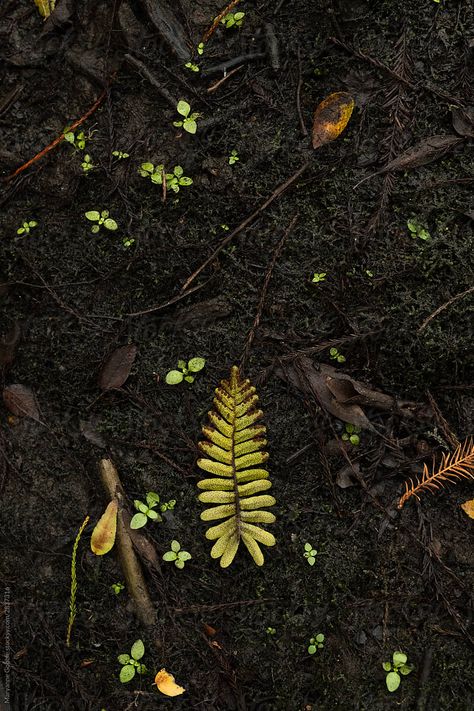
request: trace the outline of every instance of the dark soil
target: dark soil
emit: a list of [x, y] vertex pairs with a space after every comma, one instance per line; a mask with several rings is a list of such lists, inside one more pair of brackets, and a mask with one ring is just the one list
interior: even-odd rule
[[[474, 27], [470, 0], [437, 3], [430, 0], [241, 2], [246, 18], [240, 30], [218, 29], [207, 43], [198, 74], [189, 71], [145, 15], [146, 2], [59, 0], [57, 15], [44, 24], [31, 0], [3, 0], [0, 7], [0, 168], [1, 172], [0, 355], [3, 388], [15, 382], [33, 390], [40, 408], [40, 420], [11, 414], [2, 404], [0, 434], [2, 633], [6, 641], [0, 692], [12, 711], [153, 709], [162, 705], [181, 709], [271, 711], [381, 710], [464, 711], [474, 708], [472, 631], [474, 563], [471, 522], [458, 505], [473, 496], [472, 482], [465, 481], [396, 509], [404, 481], [473, 432], [472, 349], [472, 290], [425, 319], [473, 285], [472, 125]], [[257, 568], [244, 549], [226, 571], [210, 558], [197, 492], [196, 445], [216, 385], [244, 355], [244, 372], [257, 386], [269, 433], [270, 472], [277, 501], [276, 547], [267, 550], [264, 568]], [[98, 559], [89, 550], [90, 533], [107, 502], [97, 474], [98, 461], [106, 455], [114, 460], [131, 504], [150, 490], [177, 501], [174, 513], [144, 529], [160, 558], [175, 538], [193, 555], [182, 571], [168, 563], [144, 573], [158, 618], [152, 627], [139, 624], [126, 591], [116, 597], [110, 586], [124, 577], [114, 553]], [[340, 449], [344, 423], [295, 385], [295, 373], [307, 366], [302, 354], [398, 399], [412, 401], [409, 418], [398, 408], [362, 407], [374, 428], [361, 431], [359, 445]], [[301, 126], [296, 96], [299, 82], [303, 123], [309, 128], [314, 107], [333, 91], [349, 91], [357, 105], [347, 128], [337, 140], [312, 153]], [[172, 8], [189, 49], [195, 47], [222, 7], [221, 0], [147, 3]], [[95, 170], [82, 173], [83, 153], [63, 142], [12, 180], [7, 178], [91, 108], [106, 86], [104, 100], [82, 126]], [[373, 175], [425, 138], [459, 132], [464, 139], [426, 164], [383, 175]], [[129, 342], [139, 349], [129, 377], [120, 390], [101, 392], [97, 378], [110, 353]], [[162, 201], [162, 188], [137, 174], [143, 162], [181, 166], [194, 183]], [[183, 296], [182, 286], [231, 232], [309, 159], [310, 167], [199, 273]], [[78, 551], [78, 610], [70, 648], [66, 648], [72, 545], [86, 513], [91, 517]], [[117, 659], [139, 637], [145, 642], [147, 675], [122, 686]], [[382, 663], [402, 649], [415, 668], [393, 695], [387, 691]], [[181, 358], [206, 357], [206, 365], [193, 384], [166, 386], [165, 377]], [[201, 115], [195, 137], [173, 126], [177, 99], [186, 99]], [[164, 666], [187, 692], [169, 701], [152, 686], [153, 675]], [[84, 212], [108, 209], [120, 229], [92, 234]], [[258, 55], [211, 92], [207, 92], [224, 74], [214, 66], [248, 53]], [[297, 214], [273, 270], [263, 309], [259, 309], [264, 279], [280, 239]], [[430, 234], [429, 240], [413, 237], [406, 225], [414, 217]], [[324, 633], [324, 648], [309, 656], [309, 638]], [[349, 489], [338, 486], [348, 461], [355, 470]], [[303, 556], [305, 541], [319, 550], [313, 568]], [[139, 73], [133, 59], [140, 60], [164, 92]], [[329, 347], [337, 347], [347, 360], [338, 365], [330, 358]], [[16, 231], [27, 220], [38, 221], [27, 235]], [[262, 317], [246, 350], [247, 336], [258, 313]], [[241, 159], [231, 167], [227, 159], [234, 148]], [[112, 158], [113, 149], [130, 153], [126, 160]], [[314, 272], [328, 274], [320, 284], [311, 283]], [[452, 127], [460, 108], [468, 118]]]

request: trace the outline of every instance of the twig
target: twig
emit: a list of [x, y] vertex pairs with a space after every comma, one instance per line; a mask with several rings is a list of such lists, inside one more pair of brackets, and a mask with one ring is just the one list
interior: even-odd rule
[[296, 95], [296, 100], [297, 108], [302, 134], [306, 137], [308, 133], [303, 117], [301, 107], [301, 91], [303, 80], [302, 81], [301, 60], [300, 51], [300, 47], [298, 44], [298, 50], [297, 54], [298, 60], [298, 81]]
[[141, 568], [133, 547], [132, 541], [128, 533], [124, 518], [125, 508], [125, 494], [116, 469], [111, 460], [102, 458], [99, 463], [99, 472], [102, 483], [110, 500], [117, 499], [119, 504], [119, 510], [117, 516], [117, 535], [116, 542], [119, 558], [126, 582], [127, 589], [134, 602], [137, 615], [144, 626], [153, 625], [155, 620], [155, 611], [147, 589]]
[[234, 74], [239, 71], [243, 68], [243, 65], [240, 65], [229, 72], [223, 77], [216, 82], [207, 89], [207, 93], [212, 93], [215, 91]]
[[241, 368], [244, 369], [255, 335], [257, 329], [260, 323], [261, 318], [272, 274], [277, 261], [280, 256], [287, 238], [297, 222], [300, 215], [296, 214], [283, 234], [274, 251], [273, 256], [266, 273], [254, 321], [248, 333], [242, 355], [240, 363]]
[[189, 295], [201, 289], [205, 286], [207, 282], [206, 282], [186, 291], [182, 291], [176, 296], [161, 304], [153, 306], [141, 311], [127, 314], [130, 317], [134, 317], [149, 314], [165, 308], [179, 301]]
[[168, 102], [173, 109], [176, 109], [177, 101], [161, 84], [152, 73], [145, 65], [144, 63], [129, 54], [125, 54], [124, 57], [125, 61], [132, 67], [157, 90], [160, 95]]
[[[9, 181], [21, 173], [43, 157], [55, 147], [64, 140], [64, 132], [51, 143], [38, 153], [31, 159], [15, 170], [11, 175], [7, 176], [4, 180]], [[69, 131], [73, 131], [90, 117], [100, 105], [104, 99], [107, 93], [105, 89], [89, 110], [79, 119], [70, 126]]]
[[456, 295], [446, 302], [440, 306], [434, 311], [426, 318], [418, 329], [418, 333], [421, 333], [426, 327], [431, 320], [437, 316], [443, 311], [454, 303], [470, 293], [474, 292], [474, 286], [471, 286], [470, 288]]
[[213, 252], [186, 281], [183, 286], [180, 293], [185, 292], [198, 275], [202, 272], [233, 239], [250, 225], [256, 217], [268, 207], [272, 202], [283, 194], [305, 171], [310, 165], [312, 161], [306, 161], [292, 176], [274, 190], [270, 197], [260, 206], [236, 228], [225, 237], [217, 248]]
[[241, 1], [239, 0], [232, 0], [219, 14], [214, 20], [212, 24], [208, 30], [204, 33], [202, 40], [203, 43], [206, 43], [215, 31], [223, 18]]
[[[210, 66], [205, 69], [201, 73], [203, 77], [223, 72], [225, 76], [227, 71], [237, 66], [241, 66], [246, 63], [249, 62], [264, 58], [267, 55], [263, 52], [258, 52], [254, 53], [251, 53], [240, 55], [215, 65]], [[200, 125], [202, 126], [202, 121]]]

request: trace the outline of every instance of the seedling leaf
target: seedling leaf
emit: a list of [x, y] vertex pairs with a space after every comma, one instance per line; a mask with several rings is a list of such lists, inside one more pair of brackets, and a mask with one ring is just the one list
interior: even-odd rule
[[123, 666], [120, 672], [120, 679], [121, 683], [127, 683], [132, 680], [135, 675], [135, 667], [129, 664]]
[[144, 655], [145, 651], [144, 643], [141, 639], [137, 639], [132, 646], [131, 651], [131, 656], [137, 661], [141, 659]]
[[400, 684], [401, 680], [399, 674], [393, 671], [387, 674], [386, 679], [386, 683], [387, 687], [390, 692], [395, 692], [398, 688]]

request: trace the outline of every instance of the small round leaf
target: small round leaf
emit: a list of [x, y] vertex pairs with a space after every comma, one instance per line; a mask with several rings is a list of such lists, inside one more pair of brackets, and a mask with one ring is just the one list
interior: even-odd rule
[[125, 665], [126, 663], [127, 665], [130, 660], [130, 656], [127, 654], [122, 654], [117, 657], [117, 658], [120, 664]]
[[177, 555], [176, 553], [172, 551], [167, 551], [163, 556], [163, 560], [168, 562], [175, 561], [177, 557]]
[[139, 660], [144, 656], [145, 650], [144, 644], [142, 640], [138, 639], [139, 640], [136, 640], [132, 646], [131, 651], [132, 658], [138, 661]]
[[121, 683], [126, 683], [132, 680], [135, 675], [135, 667], [129, 664], [128, 664], [124, 666], [123, 666], [120, 672], [120, 679]]
[[179, 384], [183, 379], [183, 373], [179, 371], [173, 370], [167, 373], [165, 380], [167, 384], [171, 385], [175, 384]]
[[97, 221], [100, 219], [100, 215], [98, 211], [89, 211], [85, 213], [85, 216], [88, 220], [93, 221]]
[[141, 513], [136, 513], [132, 518], [130, 524], [130, 528], [135, 530], [140, 528], [146, 525], [147, 521], [147, 517], [145, 514]]
[[179, 114], [185, 117], [187, 117], [189, 113], [191, 108], [189, 104], [185, 101], [184, 100], [180, 100], [177, 105], [177, 110]]
[[180, 551], [181, 547], [180, 543], [176, 540], [172, 540], [171, 545], [171, 550], [177, 553], [178, 552]]
[[191, 119], [185, 119], [184, 124], [183, 122], [183, 127], [188, 133], [192, 134], [196, 134], [197, 129], [197, 125], [195, 120]]
[[399, 674], [393, 671], [388, 673], [386, 677], [386, 682], [387, 688], [390, 692], [394, 692], [398, 689], [401, 680]]
[[115, 220], [114, 220], [110, 218], [106, 218], [104, 222], [104, 226], [109, 230], [113, 231], [117, 230], [118, 226]]
[[196, 357], [189, 360], [188, 364], [188, 368], [190, 372], [198, 372], [204, 368], [206, 362], [207, 361], [203, 358]]

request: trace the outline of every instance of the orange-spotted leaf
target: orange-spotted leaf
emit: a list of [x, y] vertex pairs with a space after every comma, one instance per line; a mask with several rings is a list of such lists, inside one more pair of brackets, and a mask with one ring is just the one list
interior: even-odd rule
[[91, 540], [91, 550], [96, 555], [103, 555], [109, 552], [112, 548], [114, 544], [116, 535], [118, 503], [115, 498], [108, 505], [104, 513], [99, 520], [92, 533]]
[[347, 92], [336, 92], [325, 98], [317, 107], [314, 114], [312, 132], [312, 144], [314, 149], [334, 140], [343, 132], [347, 125], [353, 111], [355, 104], [353, 98]]
[[165, 669], [161, 669], [155, 676], [155, 683], [159, 691], [165, 695], [171, 697], [180, 695], [185, 692], [185, 689], [177, 684], [175, 682], [174, 676], [168, 673]]
[[474, 499], [471, 499], [461, 504], [461, 507], [468, 516], [472, 519], [474, 519]]

